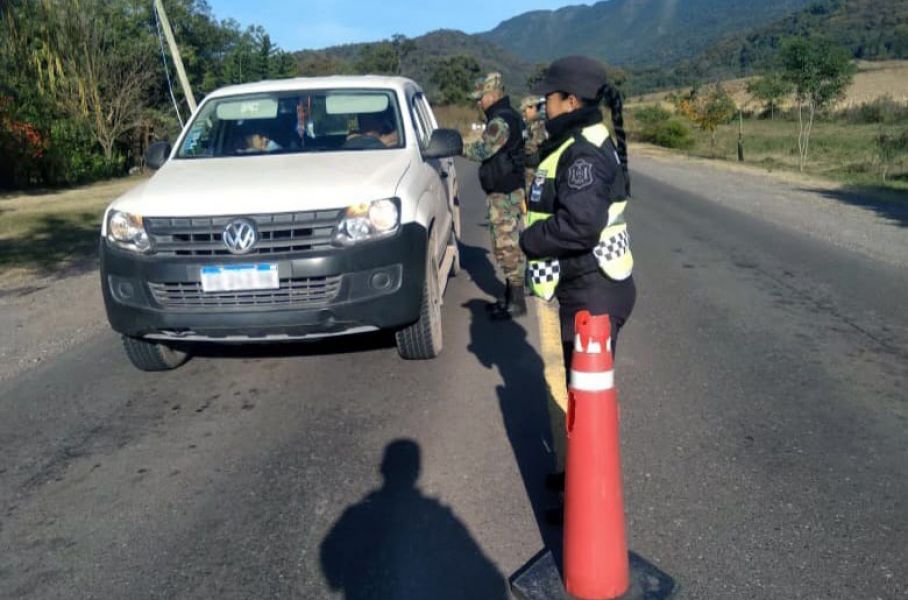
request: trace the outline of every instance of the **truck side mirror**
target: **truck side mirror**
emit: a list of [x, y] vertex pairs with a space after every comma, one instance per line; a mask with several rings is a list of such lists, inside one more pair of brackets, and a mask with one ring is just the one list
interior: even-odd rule
[[452, 129], [436, 129], [432, 134], [428, 145], [426, 149], [421, 152], [424, 159], [434, 159], [443, 158], [460, 155], [463, 149], [463, 141], [459, 131]]
[[152, 169], [157, 171], [168, 159], [172, 149], [172, 147], [170, 143], [166, 141], [159, 141], [151, 144], [146, 151], [145, 156], [145, 165]]

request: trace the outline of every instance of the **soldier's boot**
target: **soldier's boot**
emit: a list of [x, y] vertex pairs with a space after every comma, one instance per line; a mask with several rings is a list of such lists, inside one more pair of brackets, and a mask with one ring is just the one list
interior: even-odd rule
[[510, 281], [505, 281], [505, 288], [503, 296], [492, 302], [487, 302], [485, 307], [488, 312], [495, 313], [505, 310], [511, 299], [511, 285]]
[[491, 319], [498, 321], [507, 320], [525, 315], [527, 312], [527, 307], [524, 290], [523, 286], [513, 285], [510, 288], [510, 297], [505, 307], [491, 314]]

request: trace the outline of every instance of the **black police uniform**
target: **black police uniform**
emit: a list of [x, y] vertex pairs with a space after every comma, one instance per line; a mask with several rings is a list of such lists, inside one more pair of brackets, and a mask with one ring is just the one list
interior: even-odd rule
[[[609, 278], [600, 268], [593, 252], [608, 221], [609, 206], [614, 202], [626, 200], [628, 190], [626, 168], [620, 161], [610, 140], [600, 149], [581, 136], [582, 130], [603, 120], [598, 106], [587, 106], [548, 120], [546, 124], [549, 138], [540, 149], [541, 160], [555, 151], [572, 135], [575, 140], [559, 158], [555, 188], [554, 215], [529, 227], [521, 235], [520, 244], [528, 259], [559, 258], [561, 272], [556, 294], [560, 305], [560, 318], [566, 365], [569, 365], [574, 336], [574, 317], [580, 310], [588, 310], [594, 315], [608, 314], [611, 320], [613, 349], [620, 329], [632, 312], [636, 297], [636, 289], [632, 276], [620, 281]], [[604, 72], [586, 73], [587, 64], [569, 64], [574, 57], [553, 63], [546, 78], [532, 91], [543, 94], [564, 91], [586, 98], [593, 98], [601, 85], [605, 84]], [[570, 184], [571, 167], [579, 161], [592, 164], [592, 170], [583, 170], [593, 179], [578, 189]], [[563, 71], [558, 72], [556, 67], [565, 62], [569, 63]], [[584, 79], [578, 85], [577, 77]]]

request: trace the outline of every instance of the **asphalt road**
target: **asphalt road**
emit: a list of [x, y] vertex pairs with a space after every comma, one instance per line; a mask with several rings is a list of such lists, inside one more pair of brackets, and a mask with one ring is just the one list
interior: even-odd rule
[[[552, 461], [536, 320], [489, 324], [480, 302], [496, 291], [474, 169], [459, 165], [465, 200], [463, 274], [452, 280], [446, 299], [444, 357], [432, 362], [402, 362], [385, 336], [302, 345], [209, 352], [170, 374], [142, 374], [131, 367], [109, 331], [0, 387], [0, 598], [343, 598], [348, 599], [507, 598], [505, 579], [559, 534], [537, 518], [554, 500], [541, 486]], [[681, 598], [908, 599], [908, 352], [908, 273], [638, 176], [631, 216], [639, 295], [637, 310], [623, 333], [617, 367], [622, 406], [626, 504], [631, 548], [677, 579]]]

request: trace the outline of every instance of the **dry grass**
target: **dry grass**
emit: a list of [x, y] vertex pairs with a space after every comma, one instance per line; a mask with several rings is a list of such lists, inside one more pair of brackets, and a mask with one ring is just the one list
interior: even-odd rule
[[[838, 121], [821, 120], [816, 123], [812, 134], [805, 174], [826, 178], [841, 183], [878, 188], [884, 187], [903, 194], [908, 188], [908, 157], [893, 165], [890, 179], [883, 186], [877, 140], [883, 126], [876, 124], [857, 124]], [[763, 168], [769, 171], [781, 171], [798, 172], [798, 122], [789, 120], [744, 118], [743, 135], [745, 164]], [[700, 131], [690, 124], [695, 145], [688, 151], [675, 151], [689, 156], [720, 160], [737, 163], [738, 120], [718, 128], [714, 147], [709, 133]], [[639, 124], [634, 117], [632, 106], [627, 120], [628, 130], [633, 139], [639, 139]], [[908, 123], [886, 124], [884, 129], [893, 136], [908, 129]], [[670, 106], [663, 104], [670, 111]]]
[[[908, 102], [908, 60], [894, 60], [877, 62], [857, 61], [858, 71], [845, 97], [835, 108], [841, 109], [870, 102], [879, 98], [888, 96], [899, 102]], [[753, 78], [744, 78], [722, 81], [723, 85], [738, 105], [747, 108], [755, 108], [758, 104], [746, 91], [747, 82]], [[669, 90], [630, 98], [627, 106], [664, 102], [668, 94], [681, 90]], [[782, 109], [792, 106], [793, 102], [782, 103]]]
[[96, 248], [103, 211], [110, 202], [145, 178], [141, 176], [113, 180], [61, 191], [18, 192], [0, 195], [0, 287], [7, 287], [30, 277], [59, 274], [93, 256]]
[[478, 109], [474, 107], [458, 106], [440, 106], [434, 108], [434, 113], [441, 127], [458, 129], [465, 138], [475, 136], [476, 132], [472, 126], [482, 122]]

